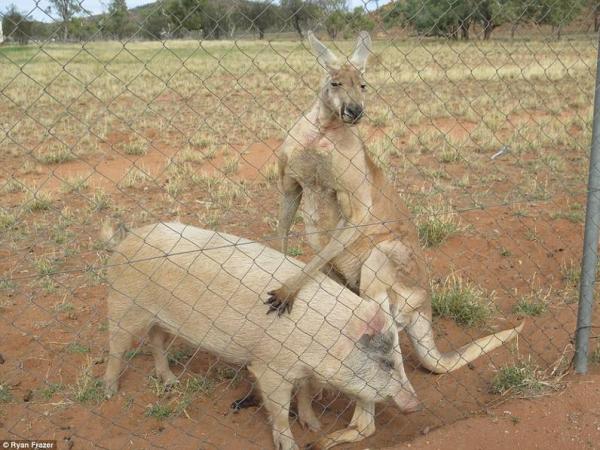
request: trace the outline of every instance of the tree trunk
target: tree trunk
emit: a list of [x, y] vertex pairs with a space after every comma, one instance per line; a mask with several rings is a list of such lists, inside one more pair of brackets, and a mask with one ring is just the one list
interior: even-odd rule
[[600, 29], [600, 8], [596, 8], [594, 14], [594, 32], [598, 32]]
[[461, 35], [464, 40], [469, 40], [470, 36], [469, 32], [470, 30], [470, 21], [462, 21], [460, 24], [460, 29]]
[[562, 31], [562, 27], [563, 26], [559, 25], [557, 27], [557, 40], [560, 40], [561, 39]]
[[511, 31], [511, 40], [514, 40], [515, 35], [518, 25], [516, 22], [512, 24]]
[[295, 29], [299, 35], [301, 39], [303, 39], [303, 35], [302, 31], [300, 27], [300, 23], [298, 15], [296, 14], [294, 17], [294, 21], [293, 19]]
[[259, 40], [263, 40], [264, 38], [264, 30], [261, 28], [258, 29], [259, 33]]
[[493, 31], [495, 27], [493, 23], [491, 21], [487, 21], [485, 24], [484, 29], [484, 40], [489, 40]]

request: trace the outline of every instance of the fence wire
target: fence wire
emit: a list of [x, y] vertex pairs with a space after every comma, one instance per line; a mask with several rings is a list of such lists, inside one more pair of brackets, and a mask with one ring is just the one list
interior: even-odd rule
[[[314, 442], [317, 449], [360, 440], [372, 448], [389, 447], [515, 397], [532, 397], [560, 389], [573, 353], [592, 115], [599, 10], [596, 2], [506, 0], [304, 1], [172, 0], [143, 4], [114, 0], [105, 8], [86, 0], [30, 0], [1, 9], [0, 84], [1, 157], [0, 262], [0, 426], [3, 439], [50, 439], [67, 448], [273, 448], [291, 449]], [[600, 359], [600, 351], [592, 345], [590, 363]]]

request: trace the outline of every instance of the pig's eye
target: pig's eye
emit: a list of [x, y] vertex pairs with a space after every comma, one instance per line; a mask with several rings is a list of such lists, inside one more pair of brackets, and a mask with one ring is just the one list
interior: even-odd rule
[[330, 83], [332, 87], [338, 87], [342, 86], [342, 83], [340, 82], [335, 81], [331, 81], [331, 83]]
[[385, 370], [389, 371], [394, 370], [395, 366], [394, 361], [389, 359], [382, 359], [381, 363], [384, 369]]

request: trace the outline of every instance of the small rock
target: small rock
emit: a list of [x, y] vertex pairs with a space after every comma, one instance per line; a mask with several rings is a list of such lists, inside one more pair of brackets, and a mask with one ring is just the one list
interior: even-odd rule
[[429, 426], [425, 427], [425, 428], [421, 430], [421, 434], [423, 435], [427, 435], [430, 431], [430, 427]]
[[33, 391], [32, 390], [28, 390], [23, 396], [23, 400], [24, 402], [28, 402], [32, 399], [33, 395]]

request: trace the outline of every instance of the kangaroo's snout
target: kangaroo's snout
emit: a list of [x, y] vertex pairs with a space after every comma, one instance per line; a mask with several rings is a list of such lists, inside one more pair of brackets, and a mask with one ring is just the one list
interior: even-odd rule
[[362, 118], [364, 110], [362, 106], [358, 104], [354, 103], [350, 103], [342, 105], [341, 113], [341, 117], [344, 122], [349, 123], [358, 123]]

